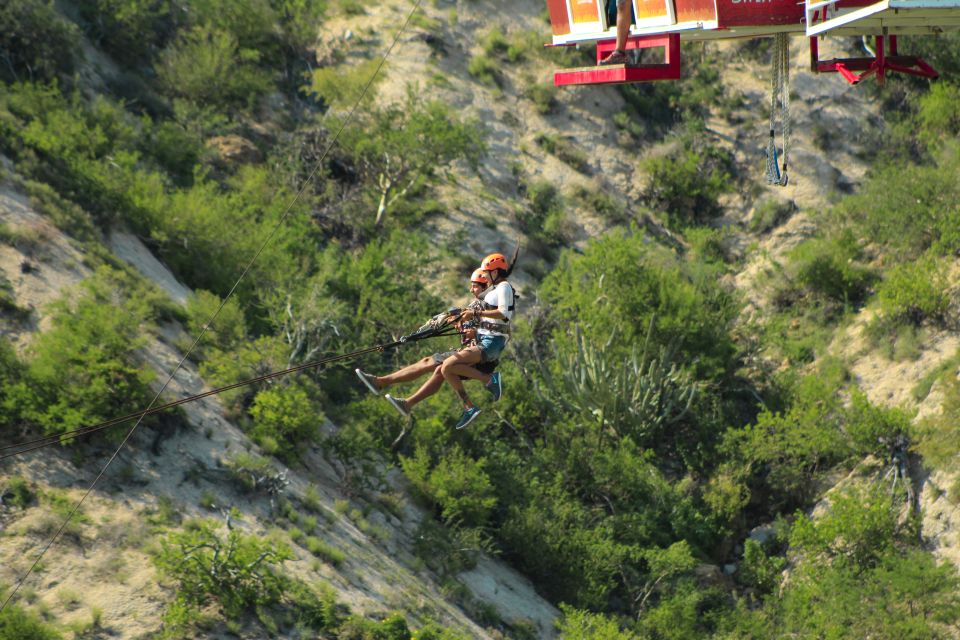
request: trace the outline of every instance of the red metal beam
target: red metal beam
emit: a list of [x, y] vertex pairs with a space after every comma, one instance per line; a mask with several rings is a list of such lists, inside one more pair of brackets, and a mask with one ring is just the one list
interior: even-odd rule
[[896, 36], [886, 36], [889, 43], [889, 55], [887, 55], [885, 44], [885, 36], [876, 36], [875, 43], [876, 57], [871, 57], [834, 59], [830, 60], [819, 60], [817, 37], [810, 37], [811, 69], [815, 72], [837, 72], [853, 86], [872, 75], [876, 75], [879, 84], [883, 85], [887, 73], [896, 72], [934, 79], [939, 77], [939, 73], [920, 57], [898, 55]]
[[[678, 33], [652, 36], [633, 36], [627, 39], [625, 50], [664, 47], [664, 63], [633, 65], [598, 65], [594, 67], [584, 67], [555, 72], [554, 77], [554, 86], [581, 85], [612, 84], [666, 80], [675, 80], [680, 78], [680, 38]], [[617, 47], [614, 40], [597, 41], [597, 63]]]

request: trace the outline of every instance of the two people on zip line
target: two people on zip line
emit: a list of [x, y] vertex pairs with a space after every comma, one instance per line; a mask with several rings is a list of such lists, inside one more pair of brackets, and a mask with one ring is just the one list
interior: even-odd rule
[[481, 410], [472, 403], [463, 385], [464, 379], [475, 379], [481, 381], [494, 400], [498, 400], [502, 392], [501, 375], [495, 369], [509, 336], [510, 328], [509, 324], [514, 312], [515, 300], [513, 288], [507, 280], [511, 269], [505, 256], [496, 252], [486, 257], [471, 277], [470, 289], [475, 299], [469, 306], [452, 319], [462, 331], [461, 349], [434, 354], [384, 376], [374, 376], [356, 368], [357, 376], [371, 392], [379, 395], [381, 391], [395, 384], [411, 381], [430, 373], [430, 377], [413, 395], [402, 399], [385, 393], [385, 398], [405, 417], [409, 417], [414, 406], [438, 391], [445, 381], [454, 389], [465, 408], [455, 427], [460, 430], [476, 419]]

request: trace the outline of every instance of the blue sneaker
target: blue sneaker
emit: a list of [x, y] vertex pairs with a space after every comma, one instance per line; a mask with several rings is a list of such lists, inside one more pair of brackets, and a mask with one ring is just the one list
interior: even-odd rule
[[490, 393], [493, 398], [493, 402], [499, 400], [502, 394], [502, 384], [500, 372], [494, 372], [485, 387]]
[[479, 407], [472, 407], [465, 410], [456, 425], [456, 429], [462, 429], [469, 425], [473, 421], [474, 421], [481, 411]]

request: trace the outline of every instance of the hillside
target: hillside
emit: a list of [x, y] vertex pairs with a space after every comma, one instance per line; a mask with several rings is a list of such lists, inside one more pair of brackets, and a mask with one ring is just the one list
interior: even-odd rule
[[[466, 296], [465, 277], [485, 254], [524, 247], [516, 273], [521, 312], [504, 364], [505, 397], [494, 406], [479, 386], [466, 385], [484, 415], [466, 431], [451, 428], [461, 408], [447, 389], [417, 408], [411, 429], [383, 399], [365, 394], [351, 367], [383, 372], [432, 352], [439, 343], [419, 345], [232, 391], [145, 420], [106, 467], [131, 424], [0, 460], [0, 588], [11, 589], [32, 569], [0, 618], [0, 638], [583, 638], [958, 637], [960, 631], [956, 410], [960, 407], [958, 273], [957, 41], [910, 42], [946, 73], [938, 85], [894, 78], [882, 90], [805, 70], [806, 42], [794, 41], [789, 187], [768, 187], [763, 172], [769, 101], [769, 50], [761, 43], [728, 42], [686, 46], [681, 83], [553, 89], [552, 70], [581, 63], [586, 52], [542, 48], [549, 32], [540, 2], [434, 2], [418, 7], [355, 114], [351, 110], [414, 4], [269, 0], [238, 10], [230, 2], [163, 3], [31, 0], [0, 12], [5, 59], [0, 96], [0, 399], [4, 445], [91, 425], [144, 407], [162, 390], [163, 402], [392, 339]], [[95, 487], [35, 568], [33, 562], [96, 478]], [[859, 43], [827, 40], [820, 55], [850, 53]]]

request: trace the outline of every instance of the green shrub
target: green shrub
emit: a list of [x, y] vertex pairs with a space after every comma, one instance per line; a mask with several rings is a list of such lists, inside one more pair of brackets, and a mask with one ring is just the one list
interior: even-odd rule
[[606, 357], [626, 359], [637, 345], [643, 343], [652, 324], [650, 352], [662, 347], [673, 347], [678, 361], [691, 363], [698, 376], [712, 377], [730, 366], [734, 348], [729, 335], [729, 328], [736, 311], [736, 300], [716, 284], [715, 278], [697, 278], [690, 268], [670, 253], [644, 241], [642, 232], [617, 230], [589, 241], [581, 253], [566, 252], [538, 290], [540, 299], [548, 303], [551, 322], [548, 328], [557, 345], [574, 348], [573, 335], [567, 329], [576, 322], [581, 325], [584, 337], [594, 344], [605, 345]]
[[163, 43], [172, 32], [177, 17], [171, 16], [172, 5], [158, 0], [82, 0], [77, 4], [88, 36], [120, 63], [133, 66], [149, 59], [151, 52]]
[[503, 78], [500, 71], [501, 64], [486, 55], [481, 54], [470, 59], [467, 68], [468, 73], [483, 84], [492, 87], [502, 87], [503, 82]]
[[943, 629], [955, 626], [960, 618], [957, 576], [951, 566], [939, 565], [930, 553], [920, 550], [911, 550], [906, 552], [885, 555], [876, 567], [864, 571], [836, 565], [811, 563], [793, 573], [781, 601], [773, 605], [779, 608], [781, 623], [770, 635], [753, 637], [826, 637], [848, 640], [867, 637], [888, 640], [899, 640], [905, 638], [944, 638]]
[[[344, 111], [352, 107], [363, 95], [363, 105], [369, 105], [376, 96], [376, 89], [386, 76], [386, 68], [376, 73], [380, 63], [380, 59], [371, 59], [348, 65], [344, 64], [318, 68], [313, 71], [311, 85], [309, 91], [334, 109]], [[366, 94], [362, 93], [367, 84], [371, 83]]]
[[55, 628], [45, 623], [38, 615], [11, 604], [0, 613], [0, 640], [59, 640], [63, 637]]
[[866, 396], [858, 390], [853, 391], [851, 401], [851, 405], [845, 412], [845, 430], [849, 435], [856, 450], [863, 455], [871, 454], [882, 456], [888, 453], [891, 447], [895, 445], [899, 438], [905, 438], [909, 442], [913, 433], [912, 421], [912, 413], [898, 408], [885, 408], [872, 404]]
[[786, 564], [786, 558], [768, 556], [761, 544], [749, 537], [745, 542], [743, 559], [738, 569], [738, 579], [745, 584], [757, 590], [758, 594], [768, 594], [774, 591], [780, 582], [783, 569]]
[[897, 523], [898, 508], [884, 489], [854, 489], [843, 492], [835, 492], [829, 496], [829, 510], [814, 520], [802, 514], [798, 516], [790, 535], [790, 546], [811, 561], [827, 561], [847, 565], [859, 570], [873, 567], [885, 556], [894, 550], [899, 533]]
[[[272, 87], [269, 74], [256, 66], [260, 59], [260, 54], [256, 49], [243, 47], [235, 34], [214, 27], [202, 26], [181, 33], [174, 42], [163, 51], [157, 66], [158, 79], [170, 95], [186, 98], [199, 104], [223, 107], [238, 106], [251, 106], [255, 98], [268, 92]], [[233, 14], [241, 14], [245, 12], [229, 12]]]
[[810, 240], [799, 245], [791, 251], [788, 257], [789, 263], [787, 269], [792, 273], [797, 285], [814, 294], [832, 301], [858, 306], [864, 301], [875, 278], [872, 270], [857, 263], [861, 256], [861, 251], [857, 242], [851, 233], [847, 232], [838, 235]]
[[475, 460], [468, 458], [458, 446], [441, 459], [435, 467], [429, 469], [428, 453], [420, 447], [413, 458], [402, 458], [402, 465], [405, 473], [419, 491], [438, 505], [446, 522], [468, 527], [484, 526], [497, 502], [491, 483], [484, 469], [486, 462], [483, 458]]
[[538, 145], [546, 151], [569, 165], [578, 171], [585, 174], [590, 172], [590, 163], [589, 156], [572, 141], [564, 137], [545, 133], [541, 133], [536, 136], [535, 140]]
[[213, 601], [220, 605], [228, 616], [233, 617], [259, 606], [276, 604], [283, 596], [289, 582], [273, 568], [292, 557], [288, 549], [274, 545], [269, 540], [230, 529], [224, 538], [209, 521], [194, 521], [183, 531], [169, 533], [161, 542], [160, 548], [154, 557], [154, 562], [162, 573], [177, 583], [177, 599], [189, 605], [201, 607]]
[[281, 494], [285, 489], [288, 483], [285, 472], [278, 470], [270, 460], [261, 456], [244, 452], [240, 452], [224, 461], [229, 474], [243, 492], [248, 493], [262, 493], [274, 496]]
[[305, 546], [312, 554], [322, 559], [332, 565], [338, 567], [342, 565], [346, 557], [344, 552], [317, 537], [310, 536], [305, 539]]
[[950, 137], [955, 137], [960, 131], [960, 87], [950, 83], [935, 83], [930, 86], [930, 91], [921, 97], [917, 117], [921, 128], [917, 136], [929, 146], [936, 146], [941, 144]]
[[529, 236], [544, 243], [551, 248], [566, 243], [573, 234], [572, 223], [569, 217], [564, 199], [557, 187], [551, 182], [544, 180], [539, 180], [526, 185], [526, 198], [529, 204], [527, 208], [521, 210], [517, 215], [517, 223], [521, 230]]
[[255, 441], [271, 453], [275, 453], [288, 460], [295, 459], [304, 446], [315, 441], [319, 432], [319, 427], [325, 418], [317, 403], [311, 398], [304, 384], [293, 383], [265, 389], [256, 394], [249, 413], [253, 419], [251, 435]]
[[960, 157], [951, 145], [947, 145], [930, 164], [921, 165], [905, 162], [883, 166], [875, 170], [856, 195], [846, 197], [832, 209], [829, 218], [836, 225], [851, 228], [856, 235], [878, 245], [897, 263], [903, 264], [914, 261], [929, 248], [935, 245], [938, 254], [944, 255], [958, 248], [956, 204], [960, 196], [960, 183], [955, 179], [960, 163]]
[[80, 55], [80, 40], [77, 26], [65, 19], [55, 7], [53, 0], [18, 0], [0, 5], [0, 57], [5, 61], [0, 67], [0, 80], [7, 83], [21, 81], [48, 82], [71, 74]]
[[620, 625], [616, 619], [602, 614], [576, 609], [566, 604], [559, 605], [563, 615], [557, 623], [557, 629], [562, 640], [639, 640], [640, 637], [628, 630], [621, 629]]
[[679, 230], [691, 225], [704, 224], [723, 213], [718, 197], [733, 189], [733, 158], [725, 151], [711, 145], [695, 144], [672, 155], [645, 160], [642, 166], [649, 174], [649, 184], [644, 194], [644, 200], [658, 215], [662, 215], [669, 229]]
[[[815, 481], [822, 473], [848, 458], [853, 451], [852, 444], [843, 430], [841, 401], [838, 396], [839, 380], [830, 372], [823, 372], [802, 378], [792, 392], [790, 407], [784, 412], [762, 411], [754, 424], [742, 429], [728, 431], [725, 436], [724, 448], [744, 465], [755, 484], [755, 489], [762, 491], [764, 502], [775, 509], [786, 507], [804, 505], [815, 496]], [[758, 479], [762, 479], [760, 486], [756, 486]]]
[[53, 305], [52, 327], [38, 336], [31, 346], [27, 375], [30, 383], [20, 382], [11, 392], [22, 409], [24, 418], [37, 425], [46, 433], [57, 433], [95, 424], [117, 416], [135, 412], [148, 404], [152, 398], [148, 385], [154, 375], [153, 370], [143, 366], [137, 351], [145, 342], [142, 329], [148, 313], [142, 300], [124, 298], [117, 286], [127, 281], [107, 268], [102, 268], [91, 278], [85, 281], [71, 297]]
[[573, 197], [581, 206], [598, 215], [611, 224], [625, 224], [631, 216], [627, 206], [601, 189], [589, 189], [578, 185], [573, 189]]
[[[215, 350], [224, 352], [234, 350], [246, 337], [246, 330], [243, 312], [236, 298], [229, 298], [224, 302], [216, 295], [204, 290], [197, 290], [187, 301], [186, 313], [188, 318], [186, 327], [187, 333], [195, 338], [205, 329], [204, 336], [200, 345], [211, 347]], [[212, 324], [208, 325], [215, 313], [217, 314]]]
[[35, 500], [35, 494], [30, 489], [26, 481], [22, 478], [18, 476], [13, 476], [0, 486], [0, 500], [5, 505], [11, 505], [18, 508], [23, 509], [30, 505]]
[[947, 310], [949, 299], [946, 291], [948, 283], [945, 264], [934, 257], [925, 257], [918, 260], [897, 264], [890, 269], [885, 280], [881, 282], [878, 288], [878, 296], [881, 314], [887, 319], [897, 322], [909, 322], [918, 325], [925, 320], [942, 321]]
[[957, 457], [960, 453], [960, 381], [957, 377], [957, 370], [955, 366], [942, 373], [938, 382], [943, 394], [942, 412], [927, 417], [918, 422], [916, 431], [917, 439], [915, 447], [926, 463], [937, 469], [955, 470]]
[[542, 115], [547, 115], [553, 113], [558, 105], [557, 97], [558, 93], [558, 88], [549, 82], [545, 83], [532, 82], [527, 85], [523, 92], [523, 96], [532, 101], [538, 113]]
[[[442, 168], [461, 159], [475, 169], [486, 148], [479, 122], [464, 120], [449, 106], [439, 101], [425, 101], [411, 85], [404, 101], [393, 103], [381, 108], [371, 108], [356, 116], [343, 131], [339, 142], [363, 183], [360, 200], [356, 206], [366, 209], [364, 219], [353, 222], [373, 228], [384, 223], [388, 215], [399, 210], [438, 176]], [[408, 214], [415, 219], [424, 213], [413, 207]], [[333, 125], [340, 124], [335, 117]]]

